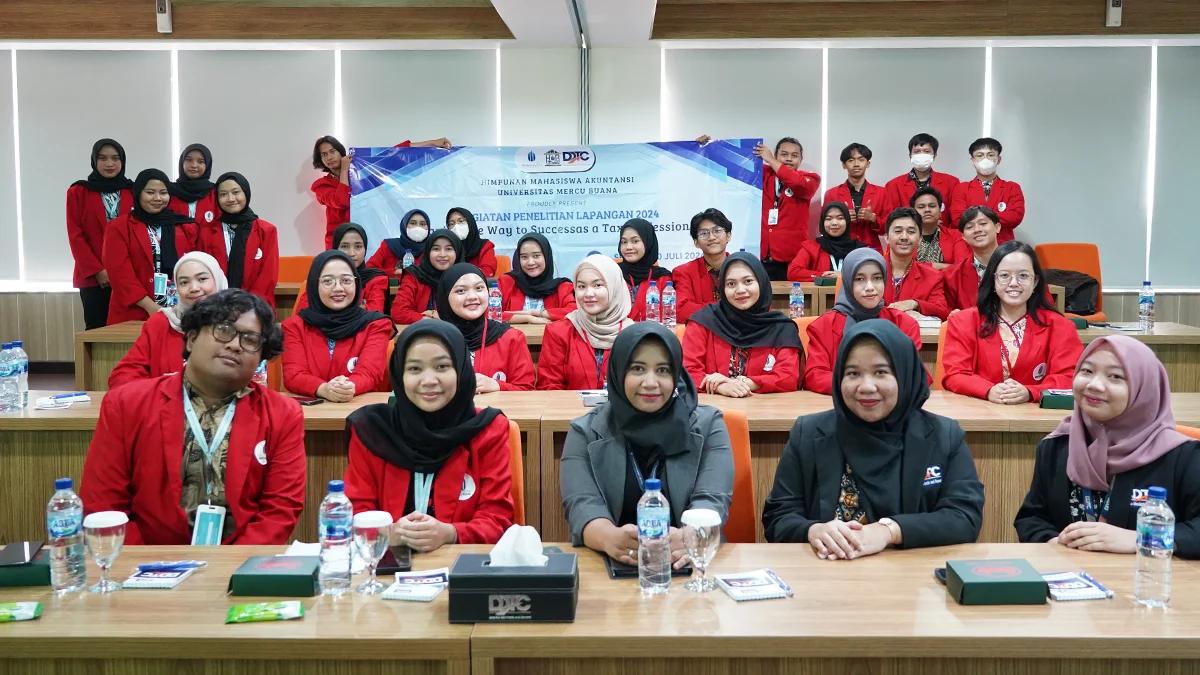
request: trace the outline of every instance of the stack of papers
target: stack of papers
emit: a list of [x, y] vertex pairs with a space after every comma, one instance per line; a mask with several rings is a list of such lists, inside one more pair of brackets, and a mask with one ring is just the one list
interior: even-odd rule
[[399, 572], [395, 574], [395, 582], [381, 593], [382, 599], [430, 602], [446, 588], [448, 583], [448, 568], [442, 567], [437, 569], [415, 572]]
[[743, 573], [715, 576], [716, 583], [724, 592], [737, 601], [769, 599], [791, 597], [793, 593], [792, 588], [775, 574], [772, 570], [764, 568]]
[[171, 589], [177, 586], [199, 568], [193, 568], [177, 570], [157, 570], [137, 571], [121, 584], [127, 589]]
[[1099, 599], [1108, 599], [1113, 597], [1113, 592], [1084, 571], [1042, 574], [1043, 578], [1047, 583], [1051, 598], [1056, 601], [1065, 601]]

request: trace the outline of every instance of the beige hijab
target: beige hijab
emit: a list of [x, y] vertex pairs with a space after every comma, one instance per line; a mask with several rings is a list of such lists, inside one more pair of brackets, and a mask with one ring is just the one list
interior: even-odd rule
[[[192, 251], [180, 257], [174, 268], [174, 275], [178, 274], [180, 267], [187, 262], [197, 262], [207, 268], [216, 282], [215, 293], [228, 289], [227, 277], [214, 257], [206, 253], [198, 251]], [[178, 332], [182, 332], [180, 323], [182, 315], [191, 305], [184, 305], [181, 298], [180, 303], [173, 307], [162, 309], [172, 328]]]
[[581, 336], [586, 338], [593, 348], [610, 350], [618, 334], [624, 328], [635, 323], [628, 319], [632, 304], [628, 288], [618, 265], [609, 257], [593, 253], [577, 265], [572, 281], [577, 282], [581, 271], [589, 268], [598, 272], [605, 281], [608, 292], [609, 304], [606, 310], [597, 316], [588, 315], [582, 308], [578, 308], [567, 314], [566, 318], [572, 323]]

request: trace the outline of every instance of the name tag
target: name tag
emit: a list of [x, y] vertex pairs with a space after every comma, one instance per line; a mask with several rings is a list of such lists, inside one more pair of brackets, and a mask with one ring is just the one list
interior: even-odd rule
[[768, 211], [767, 218], [767, 225], [777, 225], [779, 216], [779, 209], [773, 208]]
[[223, 507], [206, 504], [202, 504], [197, 507], [194, 529], [192, 535], [191, 544], [195, 546], [205, 546], [220, 545], [222, 538], [222, 534], [226, 509]]

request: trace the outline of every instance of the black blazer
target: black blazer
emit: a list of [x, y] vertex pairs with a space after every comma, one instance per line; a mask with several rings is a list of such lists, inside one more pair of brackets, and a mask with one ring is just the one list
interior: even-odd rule
[[[1200, 441], [1187, 441], [1151, 463], [1114, 477], [1107, 522], [1121, 528], [1135, 530], [1139, 500], [1144, 499], [1150, 486], [1161, 486], [1167, 489], [1167, 502], [1176, 515], [1175, 538], [1175, 554], [1183, 558], [1200, 558]], [[1066, 470], [1069, 440], [1066, 435], [1042, 440], [1038, 445], [1032, 483], [1014, 522], [1020, 542], [1045, 542], [1057, 536], [1071, 521], [1069, 495], [1072, 486]]]
[[[902, 464], [901, 514], [875, 514], [892, 517], [900, 526], [905, 549], [975, 542], [981, 528], [984, 488], [980, 481], [962, 429], [956, 421], [921, 410], [910, 419], [910, 432], [926, 440], [923, 444], [906, 444]], [[810, 526], [834, 519], [845, 462], [835, 441], [836, 412], [828, 411], [797, 418], [777, 469], [773, 490], [766, 502], [762, 518], [767, 542], [806, 542]]]

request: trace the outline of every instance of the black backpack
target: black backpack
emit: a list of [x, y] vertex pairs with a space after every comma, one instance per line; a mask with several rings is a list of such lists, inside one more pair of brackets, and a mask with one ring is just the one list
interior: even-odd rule
[[1089, 275], [1078, 271], [1055, 269], [1045, 269], [1044, 273], [1047, 283], [1062, 286], [1065, 290], [1065, 311], [1075, 314], [1084, 315], [1097, 313], [1097, 302], [1100, 289], [1099, 282]]

